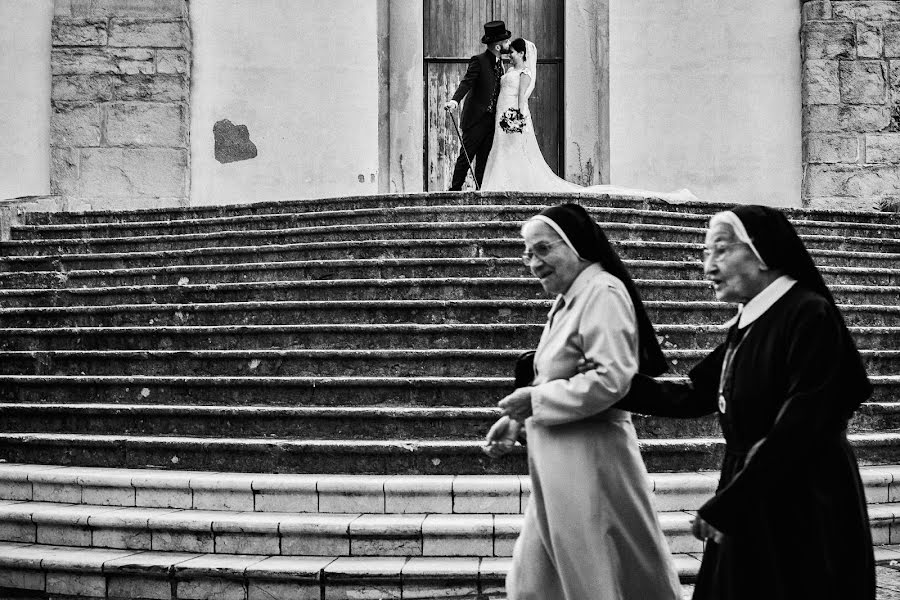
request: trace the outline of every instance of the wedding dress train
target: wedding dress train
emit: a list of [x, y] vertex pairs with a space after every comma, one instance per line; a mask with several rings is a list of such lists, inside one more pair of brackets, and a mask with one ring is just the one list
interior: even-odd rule
[[526, 42], [526, 67], [509, 69], [501, 78], [500, 92], [497, 102], [493, 145], [486, 164], [481, 191], [566, 192], [571, 193], [610, 194], [646, 198], [658, 198], [674, 203], [698, 200], [688, 189], [682, 189], [668, 193], [609, 185], [581, 186], [558, 177], [544, 160], [536, 137], [530, 112], [524, 109], [525, 125], [523, 131], [507, 133], [500, 127], [500, 121], [505, 111], [511, 108], [519, 109], [519, 87], [521, 74], [527, 74], [532, 78], [526, 95], [531, 96], [536, 78], [536, 48], [532, 42]]

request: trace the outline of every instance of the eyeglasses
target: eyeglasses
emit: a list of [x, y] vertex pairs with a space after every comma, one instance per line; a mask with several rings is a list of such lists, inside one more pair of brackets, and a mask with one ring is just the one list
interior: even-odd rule
[[703, 253], [703, 261], [704, 263], [712, 259], [713, 263], [720, 260], [734, 248], [743, 244], [743, 242], [733, 242], [731, 243], [718, 243], [704, 248]]
[[522, 262], [528, 267], [535, 256], [541, 260], [545, 259], [552, 251], [552, 247], [558, 244], [563, 243], [562, 239], [551, 242], [539, 242], [524, 252], [521, 256]]

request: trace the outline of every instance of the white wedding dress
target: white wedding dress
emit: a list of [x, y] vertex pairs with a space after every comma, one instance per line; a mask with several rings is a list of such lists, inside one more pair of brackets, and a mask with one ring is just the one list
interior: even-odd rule
[[523, 132], [506, 133], [501, 129], [500, 120], [504, 112], [510, 108], [519, 108], [519, 95], [520, 77], [526, 73], [532, 78], [525, 96], [529, 97], [534, 89], [536, 77], [537, 49], [533, 43], [526, 41], [526, 65], [520, 68], [512, 68], [502, 76], [499, 95], [496, 108], [495, 129], [492, 148], [488, 158], [481, 187], [482, 191], [566, 192], [571, 193], [606, 194], [646, 198], [658, 198], [674, 203], [698, 200], [687, 188], [667, 193], [609, 185], [581, 186], [558, 177], [545, 161], [538, 144], [530, 112], [524, 109], [525, 125]]

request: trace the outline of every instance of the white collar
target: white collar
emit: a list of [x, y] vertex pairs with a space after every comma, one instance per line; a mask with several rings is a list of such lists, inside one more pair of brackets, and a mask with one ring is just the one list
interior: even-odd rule
[[783, 275], [776, 279], [744, 305], [740, 305], [738, 314], [728, 322], [729, 327], [737, 320], [738, 328], [742, 329], [753, 323], [761, 316], [797, 283], [797, 280], [787, 275]]

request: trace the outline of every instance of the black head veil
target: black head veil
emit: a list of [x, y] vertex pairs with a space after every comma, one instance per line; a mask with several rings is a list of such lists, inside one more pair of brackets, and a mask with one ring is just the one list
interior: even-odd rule
[[756, 205], [742, 205], [730, 209], [742, 222], [760, 257], [770, 269], [779, 270], [795, 279], [809, 289], [823, 296], [836, 308], [836, 303], [821, 274], [792, 224], [782, 212], [771, 207]]
[[777, 270], [796, 279], [798, 284], [824, 297], [832, 306], [842, 329], [843, 348], [835, 351], [843, 351], [845, 359], [844, 368], [846, 372], [843, 378], [846, 392], [854, 398], [867, 397], [872, 391], [861, 357], [837, 305], [821, 274], [794, 227], [782, 212], [771, 207], [756, 205], [741, 205], [730, 209], [741, 221], [760, 257], [770, 269]]
[[639, 372], [651, 376], [656, 376], [666, 371], [668, 367], [651, 322], [647, 314], [637, 289], [629, 273], [603, 231], [582, 206], [572, 203], [567, 203], [544, 209], [538, 214], [555, 222], [569, 239], [579, 256], [588, 261], [598, 263], [608, 272], [622, 281], [626, 288], [635, 309], [639, 340]]

